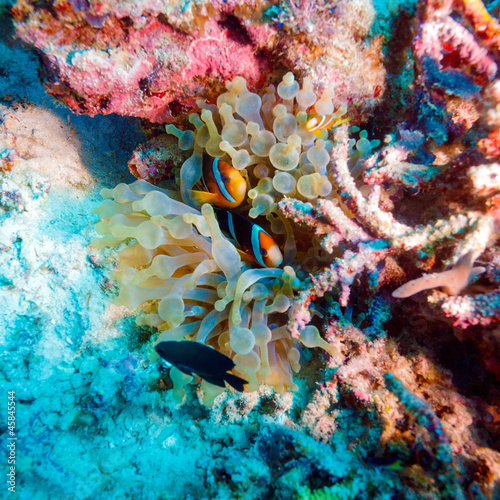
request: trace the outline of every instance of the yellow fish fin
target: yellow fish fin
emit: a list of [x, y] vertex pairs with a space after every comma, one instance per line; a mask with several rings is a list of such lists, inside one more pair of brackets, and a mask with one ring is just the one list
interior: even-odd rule
[[241, 258], [245, 261], [254, 263], [257, 260], [252, 256], [245, 252], [240, 249], [237, 249], [238, 252]]
[[349, 117], [345, 117], [347, 118], [340, 119], [334, 122], [332, 126], [332, 128], [334, 128], [338, 126], [351, 120], [351, 118]]
[[213, 204], [217, 202], [219, 200], [219, 196], [218, 194], [214, 194], [206, 191], [199, 191], [191, 190], [190, 193], [195, 201], [197, 201], [201, 206], [205, 203]]

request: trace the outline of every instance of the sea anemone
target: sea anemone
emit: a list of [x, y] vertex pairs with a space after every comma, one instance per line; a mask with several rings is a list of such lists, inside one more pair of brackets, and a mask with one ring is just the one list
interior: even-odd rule
[[[175, 195], [139, 179], [131, 185], [120, 184], [113, 189], [103, 189], [101, 193], [105, 199], [95, 211], [101, 218], [95, 230], [104, 237], [93, 240], [94, 247], [115, 246], [128, 242], [118, 253], [118, 270], [111, 273], [111, 277], [117, 281], [120, 292], [114, 303], [134, 309], [143, 304], [141, 315], [137, 316], [136, 324], [153, 326], [160, 331], [157, 341], [188, 339], [210, 345], [232, 358], [236, 365], [235, 371], [249, 381], [248, 390], [255, 390], [261, 382], [271, 385], [279, 392], [296, 389], [291, 372], [300, 370], [300, 350], [286, 328], [287, 313], [299, 284], [293, 269], [287, 265], [284, 269], [254, 268], [243, 262], [237, 249], [221, 232], [212, 207], [206, 203], [200, 212], [175, 199]], [[310, 347], [321, 346], [331, 351], [337, 350], [320, 338], [318, 330], [312, 326], [302, 332], [301, 341]], [[205, 399], [208, 404], [221, 389], [204, 382]], [[176, 391], [182, 399], [184, 378], [178, 373], [173, 378]]]
[[[118, 284], [120, 292], [114, 303], [133, 309], [143, 305], [136, 323], [158, 328], [158, 341], [188, 339], [210, 345], [233, 359], [236, 365], [234, 371], [249, 381], [248, 390], [256, 390], [261, 382], [272, 386], [279, 392], [296, 389], [292, 374], [300, 369], [300, 346], [287, 329], [288, 313], [300, 284], [291, 265], [298, 257], [303, 262], [311, 259], [320, 247], [318, 243], [311, 244], [311, 239], [297, 251], [295, 238], [290, 224], [277, 208], [277, 202], [286, 195], [305, 200], [332, 195], [332, 186], [326, 170], [332, 145], [327, 130], [309, 131], [305, 126], [310, 118], [306, 110], [315, 105], [316, 111], [341, 117], [347, 111], [345, 106], [335, 112], [329, 91], [318, 101], [307, 78], [301, 88], [289, 72], [276, 89], [270, 86], [263, 98], [247, 89], [245, 79], [239, 76], [227, 84], [228, 91], [219, 96], [216, 106], [200, 102], [201, 114], [190, 114], [189, 119], [196, 129], [183, 131], [170, 124], [165, 129], [178, 138], [180, 150], [193, 152], [180, 169], [178, 190], [165, 190], [139, 179], [129, 186], [123, 184], [100, 192], [105, 199], [96, 210], [101, 218], [95, 229], [104, 237], [94, 241], [95, 247], [129, 244], [118, 252], [118, 269], [110, 275]], [[264, 223], [278, 238], [282, 235], [285, 256], [283, 268], [256, 268], [242, 258], [234, 243], [223, 235], [212, 207], [207, 204], [200, 207], [191, 193], [202, 176], [202, 158], [204, 154], [230, 162], [246, 178], [248, 199], [236, 211], [253, 219], [265, 215]], [[311, 324], [301, 332], [299, 341], [307, 347], [321, 347], [337, 357], [340, 349], [322, 339], [317, 328]], [[179, 399], [185, 395], [182, 388], [188, 379], [173, 368], [174, 388]], [[210, 403], [221, 389], [204, 382], [205, 402]]]

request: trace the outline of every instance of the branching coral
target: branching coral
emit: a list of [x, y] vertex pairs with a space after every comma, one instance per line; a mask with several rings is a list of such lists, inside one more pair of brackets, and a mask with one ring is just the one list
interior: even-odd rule
[[[312, 206], [286, 200], [281, 201], [279, 205], [283, 213], [297, 221], [305, 222], [314, 228], [317, 234], [328, 233], [327, 237], [323, 239], [322, 244], [326, 251], [332, 252], [340, 243], [355, 245], [357, 251], [345, 250], [342, 258], [336, 257], [331, 267], [313, 277], [311, 286], [302, 292], [292, 309], [291, 322], [292, 333], [297, 336], [299, 331], [312, 319], [308, 310], [312, 301], [335, 289], [340, 291], [340, 305], [347, 306], [351, 288], [356, 277], [365, 272], [374, 273], [374, 280], [370, 282], [370, 290], [374, 293], [380, 286], [377, 268], [389, 255], [402, 253], [410, 250], [417, 251], [435, 249], [449, 238], [455, 235], [467, 233], [467, 238], [458, 244], [456, 250], [456, 259], [468, 252], [473, 251], [475, 255], [482, 253], [494, 236], [494, 230], [491, 219], [478, 213], [470, 212], [452, 216], [448, 219], [437, 220], [432, 224], [413, 227], [397, 221], [390, 212], [383, 211], [380, 207], [380, 186], [374, 186], [367, 197], [359, 190], [348, 168], [348, 142], [347, 129], [345, 125], [338, 129], [335, 135], [337, 143], [332, 150], [331, 175], [339, 189], [344, 203], [354, 215], [356, 219], [348, 219], [344, 212], [329, 201], [320, 200], [314, 212]], [[312, 211], [316, 216], [310, 217]]]
[[[330, 267], [315, 273], [293, 306], [290, 325], [294, 336], [312, 319], [313, 302], [333, 293], [344, 307], [348, 306], [353, 286], [373, 294], [385, 284], [401, 280], [401, 272], [391, 278], [388, 263], [394, 257], [411, 258], [417, 267], [428, 270], [436, 264], [438, 254], [451, 269], [412, 280], [394, 293], [395, 297], [405, 297], [422, 290], [443, 286], [451, 294], [459, 294], [484, 268], [471, 266], [498, 238], [498, 165], [470, 146], [481, 109], [477, 102], [482, 98], [487, 111], [487, 123], [493, 129], [489, 136], [478, 141], [479, 148], [491, 159], [498, 157], [499, 106], [496, 55], [493, 32], [486, 36], [490, 50], [483, 44], [485, 26], [497, 26], [480, 2], [446, 2], [438, 4], [421, 2], [419, 17], [421, 21], [414, 42], [414, 52], [418, 72], [414, 106], [405, 123], [399, 126], [399, 138], [387, 137], [385, 147], [368, 157], [352, 172], [347, 126], [337, 129], [327, 168], [329, 178], [352, 218], [332, 200], [318, 200], [315, 205], [290, 199], [281, 200], [279, 207], [287, 217], [310, 227], [321, 239], [322, 248], [334, 256]], [[441, 306], [441, 316], [452, 317], [455, 326], [486, 325], [496, 322], [497, 306], [495, 283], [491, 281], [487, 293], [462, 297], [447, 297], [436, 291], [429, 298], [429, 302]], [[457, 21], [454, 7], [463, 10], [472, 21], [475, 31], [471, 31]], [[359, 171], [365, 170], [361, 180], [356, 180]], [[331, 318], [339, 318], [339, 311], [334, 311]], [[481, 27], [479, 17], [487, 24]]]

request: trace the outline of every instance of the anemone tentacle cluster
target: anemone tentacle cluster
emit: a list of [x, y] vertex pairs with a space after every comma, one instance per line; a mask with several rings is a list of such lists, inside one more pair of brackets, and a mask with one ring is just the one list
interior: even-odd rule
[[[262, 381], [280, 391], [297, 388], [291, 375], [300, 369], [300, 350], [286, 328], [286, 313], [292, 302], [298, 281], [292, 268], [286, 265], [283, 269], [263, 268], [256, 269], [243, 262], [235, 246], [222, 235], [212, 207], [206, 203], [199, 212], [178, 200], [178, 194], [158, 188], [140, 179], [130, 185], [121, 184], [113, 189], [104, 189], [101, 194], [105, 199], [96, 210], [101, 218], [95, 229], [105, 237], [94, 240], [94, 247], [114, 246], [129, 242], [118, 254], [118, 269], [110, 276], [117, 281], [120, 292], [114, 303], [133, 309], [145, 304], [137, 320], [138, 325], [148, 325], [159, 330], [158, 342], [169, 340], [179, 340], [185, 337], [210, 345], [232, 358], [236, 365], [235, 370], [249, 381], [248, 388], [254, 391]], [[300, 339], [307, 346], [322, 346], [331, 351], [335, 349], [320, 338], [316, 327], [309, 327]], [[182, 399], [184, 385], [191, 379], [173, 367], [172, 377], [177, 394]], [[204, 382], [205, 402], [209, 403], [222, 389]]]
[[[335, 97], [329, 88], [318, 98], [309, 79], [305, 77], [301, 86], [289, 71], [277, 86], [269, 85], [263, 96], [249, 91], [244, 77], [237, 77], [226, 83], [227, 91], [218, 97], [216, 105], [208, 105], [200, 99], [197, 104], [202, 108], [201, 114], [191, 113], [188, 120], [196, 130], [181, 130], [171, 124], [166, 125], [166, 132], [178, 137], [178, 145], [181, 150], [193, 152], [183, 163], [180, 172], [180, 189], [183, 200], [192, 207], [200, 208], [190, 193], [202, 176], [202, 154], [228, 161], [246, 177], [248, 198], [239, 211], [253, 219], [263, 215], [267, 218], [274, 234], [286, 234], [285, 253], [285, 262], [290, 263], [296, 255], [295, 239], [292, 229], [278, 208], [278, 202], [284, 197], [292, 197], [304, 201], [322, 198], [338, 197], [327, 168], [331, 160], [330, 154], [333, 144], [327, 128], [307, 126], [311, 116], [331, 116], [333, 126], [348, 120], [345, 116], [347, 105], [334, 106]], [[350, 166], [355, 172], [380, 141], [368, 141], [367, 134], [363, 129], [358, 140], [350, 139], [349, 144]], [[359, 131], [359, 127], [351, 127], [355, 131]]]
[[189, 115], [189, 120], [195, 127], [195, 131], [181, 131], [171, 124], [166, 126], [166, 131], [178, 136], [180, 148], [186, 150], [193, 149], [193, 153], [181, 170], [181, 191], [186, 202], [193, 204], [185, 193], [199, 180], [202, 168], [192, 169], [193, 165], [199, 165], [201, 151], [205, 152], [211, 156], [226, 159], [248, 179], [248, 195], [251, 206], [249, 214], [252, 218], [277, 212], [276, 201], [284, 195], [312, 199], [331, 194], [332, 185], [328, 178], [326, 168], [329, 161], [328, 152], [332, 145], [328, 139], [326, 130], [315, 133], [306, 129], [308, 118], [306, 110], [314, 106], [316, 111], [325, 114], [334, 114], [340, 118], [347, 110], [343, 105], [334, 111], [331, 95], [328, 91], [318, 100], [307, 78], [301, 88], [292, 73], [287, 73], [276, 89], [272, 84], [263, 96], [250, 92], [244, 77], [236, 77], [226, 84], [227, 91], [219, 96], [216, 105], [207, 105], [201, 101], [197, 102], [203, 108], [200, 115], [193, 113]]
[[[208, 344], [233, 358], [237, 372], [249, 380], [248, 388], [254, 391], [262, 381], [280, 391], [297, 388], [291, 374], [300, 368], [300, 351], [287, 329], [287, 314], [300, 284], [290, 263], [318, 251], [319, 243], [297, 251], [295, 237], [289, 222], [278, 210], [277, 202], [288, 194], [305, 201], [331, 195], [332, 187], [327, 170], [332, 145], [327, 130], [309, 131], [306, 126], [310, 109], [341, 119], [347, 108], [334, 109], [331, 94], [327, 92], [318, 100], [308, 79], [300, 88], [292, 73], [287, 73], [277, 88], [270, 86], [263, 98], [247, 90], [245, 78], [237, 77], [227, 84], [227, 92], [220, 95], [215, 106], [199, 101], [201, 114], [192, 113], [189, 118], [195, 129], [183, 131], [169, 123], [165, 130], [177, 137], [179, 149], [191, 153], [180, 167], [178, 191], [166, 191], [141, 180], [129, 186], [122, 184], [111, 190], [102, 190], [102, 196], [107, 199], [96, 209], [101, 219], [95, 230], [105, 237], [93, 242], [97, 247], [118, 245], [124, 242], [135, 242], [120, 251], [118, 258], [119, 270], [111, 274], [121, 289], [116, 303], [132, 309], [144, 304], [138, 323], [157, 328], [161, 333], [157, 341], [179, 340], [185, 337]], [[202, 155], [223, 159], [243, 174], [247, 184], [247, 201], [235, 210], [250, 218], [265, 217], [264, 223], [272, 233], [281, 237], [285, 248], [284, 269], [254, 268], [242, 259], [234, 244], [223, 235], [212, 207], [206, 204], [200, 207], [192, 193], [202, 176]], [[310, 325], [301, 332], [299, 340], [308, 347], [321, 347], [336, 357], [340, 354], [339, 348], [324, 341], [315, 326]], [[360, 145], [349, 144], [354, 157], [364, 156], [374, 145], [361, 136]], [[187, 377], [173, 369], [173, 379], [180, 396]], [[216, 394], [219, 390], [203, 382], [206, 393]]]

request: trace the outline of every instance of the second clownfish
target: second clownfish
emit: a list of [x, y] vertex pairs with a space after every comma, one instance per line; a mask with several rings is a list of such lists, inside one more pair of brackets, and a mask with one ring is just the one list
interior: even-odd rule
[[237, 242], [244, 253], [253, 260], [264, 267], [279, 267], [283, 260], [283, 256], [278, 246], [275, 241], [263, 228], [240, 215], [230, 211], [214, 207], [214, 211], [221, 230]]
[[327, 115], [322, 114], [313, 116], [306, 122], [305, 126], [306, 130], [312, 132], [316, 132], [322, 130], [329, 130], [342, 124], [350, 120], [350, 118], [342, 118], [338, 116], [334, 115]]
[[226, 161], [203, 154], [203, 168], [202, 183], [207, 191], [190, 191], [193, 197], [200, 205], [207, 203], [223, 208], [233, 208], [239, 206], [244, 199], [246, 192], [246, 181], [239, 171]]

